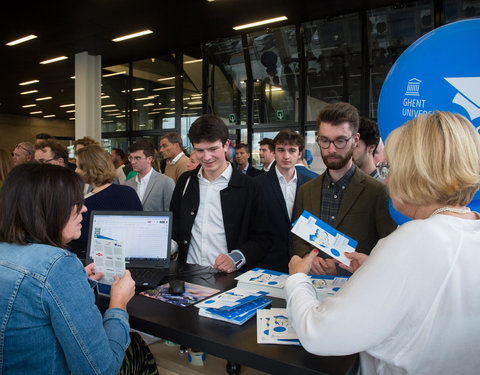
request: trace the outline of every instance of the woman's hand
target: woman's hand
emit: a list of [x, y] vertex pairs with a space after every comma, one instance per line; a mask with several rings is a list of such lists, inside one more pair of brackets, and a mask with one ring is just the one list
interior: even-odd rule
[[350, 272], [354, 273], [363, 263], [368, 257], [368, 255], [362, 253], [354, 252], [345, 252], [344, 254], [347, 258], [351, 260], [350, 265], [351, 266], [346, 266], [345, 264], [341, 263], [339, 263], [339, 267], [340, 267]]
[[87, 277], [93, 280], [97, 281], [101, 279], [104, 275], [104, 273], [102, 272], [95, 273], [95, 266], [93, 262], [91, 263], [85, 267], [85, 271], [87, 275]]
[[111, 286], [110, 297], [110, 301], [109, 308], [118, 308], [122, 309], [126, 311], [127, 304], [134, 295], [135, 293], [135, 283], [131, 276], [130, 271], [126, 270], [122, 278], [116, 275], [114, 277], [114, 281]]
[[289, 274], [299, 273], [303, 273], [308, 274], [312, 266], [313, 261], [317, 256], [319, 250], [315, 249], [308, 254], [302, 258], [296, 255], [292, 257], [289, 263]]

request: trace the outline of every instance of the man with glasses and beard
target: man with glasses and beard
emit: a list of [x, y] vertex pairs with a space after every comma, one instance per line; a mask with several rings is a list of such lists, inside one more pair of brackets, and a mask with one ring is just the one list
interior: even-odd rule
[[[362, 172], [353, 162], [353, 151], [359, 141], [359, 117], [358, 110], [353, 106], [347, 103], [334, 103], [326, 106], [320, 113], [317, 120], [318, 124], [318, 135], [317, 139], [320, 149], [322, 158], [327, 168], [323, 174], [303, 185], [298, 192], [296, 202], [295, 218], [299, 217], [305, 209], [339, 231], [359, 242], [355, 251], [368, 254], [380, 239], [391, 233], [397, 226], [391, 217], [388, 210], [389, 195], [385, 185]], [[337, 269], [333, 259], [324, 259], [321, 253], [312, 264], [311, 274], [337, 274]], [[302, 257], [312, 251], [312, 246], [300, 238], [295, 236], [293, 240], [294, 253]]]

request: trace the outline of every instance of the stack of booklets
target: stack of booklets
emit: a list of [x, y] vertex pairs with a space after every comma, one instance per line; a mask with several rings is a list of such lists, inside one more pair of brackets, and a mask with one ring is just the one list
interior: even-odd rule
[[[285, 282], [289, 275], [285, 273], [258, 268], [255, 268], [236, 277], [237, 282], [237, 287], [252, 291], [259, 291], [266, 292], [269, 296], [285, 299], [283, 288], [284, 288]], [[344, 277], [325, 275], [308, 275], [317, 293], [317, 298], [322, 301], [326, 297], [334, 294], [345, 284], [349, 277]]]
[[201, 302], [196, 305], [199, 309], [199, 315], [210, 318], [224, 321], [239, 325], [244, 323], [256, 314], [257, 310], [262, 309], [271, 303], [270, 299], [263, 297], [268, 293], [264, 292], [254, 292], [237, 287]]
[[262, 344], [301, 345], [298, 337], [294, 329], [289, 322], [286, 308], [270, 308], [272, 309], [259, 310], [257, 313], [257, 343]]

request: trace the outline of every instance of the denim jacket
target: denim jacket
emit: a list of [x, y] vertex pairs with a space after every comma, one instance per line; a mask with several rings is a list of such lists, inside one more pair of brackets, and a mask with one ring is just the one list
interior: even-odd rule
[[4, 243], [0, 244], [0, 375], [11, 374], [116, 374], [121, 367], [125, 351], [130, 341], [129, 333], [128, 314], [120, 309], [110, 309], [106, 311], [103, 318], [95, 304], [94, 295], [82, 264], [75, 255], [65, 250], [46, 245], [32, 244], [25, 246]]

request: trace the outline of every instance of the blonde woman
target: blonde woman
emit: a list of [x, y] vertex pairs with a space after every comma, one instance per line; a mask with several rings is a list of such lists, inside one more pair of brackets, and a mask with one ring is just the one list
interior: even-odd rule
[[83, 216], [82, 227], [82, 232], [80, 238], [70, 243], [71, 250], [75, 252], [81, 259], [85, 259], [90, 219], [90, 212], [94, 210], [111, 211], [143, 211], [142, 205], [135, 190], [130, 187], [113, 183], [116, 173], [113, 163], [108, 152], [99, 145], [92, 144], [77, 150], [77, 167], [76, 171], [83, 179], [88, 184], [92, 186], [92, 191], [85, 196], [85, 205], [88, 210]]
[[342, 355], [360, 352], [360, 373], [365, 374], [478, 374], [480, 367], [480, 300], [477, 288], [480, 283], [478, 252], [480, 237], [480, 215], [467, 207], [480, 185], [480, 136], [472, 125], [462, 116], [446, 112], [435, 112], [412, 120], [391, 133], [386, 142], [385, 151], [390, 170], [387, 179], [394, 208], [413, 220], [404, 224], [386, 238], [380, 240], [369, 256], [351, 253], [353, 275], [337, 295], [322, 302], [316, 300], [313, 288], [305, 274], [309, 272], [315, 251], [302, 258], [294, 256], [289, 265], [291, 274], [286, 284], [287, 306], [289, 315], [305, 349], [317, 355]]

